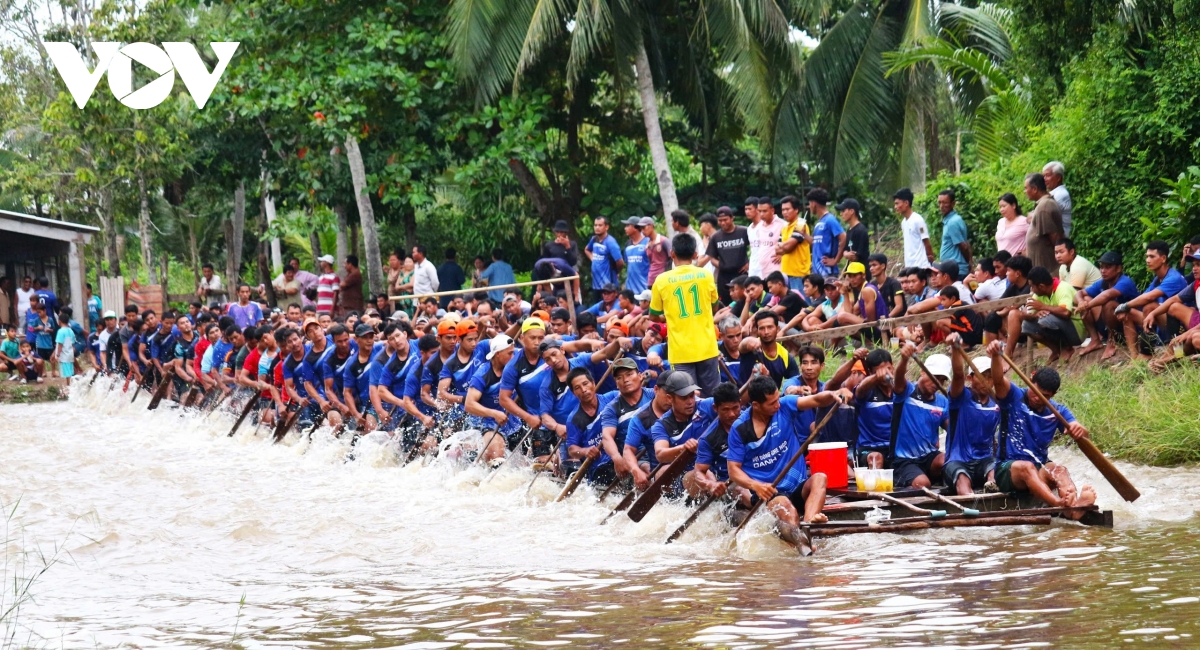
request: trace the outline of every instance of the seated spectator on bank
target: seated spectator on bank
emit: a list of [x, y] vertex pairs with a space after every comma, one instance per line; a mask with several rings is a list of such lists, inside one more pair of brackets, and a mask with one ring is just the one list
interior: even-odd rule
[[21, 378], [16, 365], [20, 357], [20, 347], [17, 334], [17, 329], [15, 325], [11, 323], [4, 323], [4, 337], [0, 342], [0, 372], [6, 372], [10, 374], [9, 379], [14, 381]]
[[1153, 339], [1146, 342], [1151, 346], [1156, 342], [1172, 339], [1174, 335], [1166, 333], [1167, 323], [1166, 312], [1149, 315], [1145, 312], [1154, 312], [1156, 307], [1183, 290], [1188, 284], [1176, 268], [1169, 264], [1169, 245], [1163, 241], [1151, 241], [1146, 248], [1146, 265], [1153, 278], [1151, 282], [1140, 296], [1118, 306], [1115, 312], [1122, 324], [1128, 350], [1131, 358], [1149, 359], [1149, 355], [1142, 353], [1139, 347], [1139, 334], [1144, 333], [1150, 336], [1157, 336], [1157, 341]]
[[996, 277], [1005, 278], [1006, 274], [1006, 265], [1009, 259], [1013, 258], [1013, 254], [1006, 250], [1001, 249], [992, 257], [994, 265], [994, 270]]
[[1164, 301], [1156, 307], [1146, 310], [1146, 321], [1153, 319], [1157, 322], [1165, 319], [1168, 324], [1167, 329], [1172, 333], [1176, 333], [1179, 329], [1190, 330], [1200, 325], [1200, 311], [1197, 311], [1197, 287], [1200, 287], [1200, 254], [1187, 256], [1186, 260], [1191, 264], [1190, 274], [1184, 289]]
[[835, 316], [842, 307], [842, 293], [839, 281], [833, 276], [824, 277], [822, 282], [823, 300], [802, 320], [801, 329], [806, 332], [826, 329], [833, 326]]
[[750, 322], [753, 315], [767, 306], [768, 295], [765, 290], [765, 283], [759, 276], [749, 276], [746, 280], [744, 288], [744, 298], [742, 302], [742, 310], [740, 314], [737, 314], [744, 325]]
[[1075, 244], [1070, 238], [1063, 238], [1056, 243], [1054, 251], [1055, 258], [1059, 265], [1057, 276], [1061, 281], [1069, 283], [1077, 291], [1090, 286], [1101, 279], [1099, 270], [1089, 261], [1076, 253]]
[[[981, 314], [971, 310], [963, 310], [931, 324], [933, 331], [930, 337], [931, 342], [942, 342], [952, 333], [957, 333], [964, 345], [968, 348], [981, 344], [983, 337], [983, 318]], [[938, 295], [941, 309], [945, 310], [963, 306], [959, 293], [959, 289], [955, 286], [951, 285], [942, 288]]]
[[1007, 287], [1007, 280], [1001, 275], [997, 275], [995, 271], [996, 266], [992, 257], [978, 259], [975, 272], [967, 278], [968, 285], [974, 287], [973, 294], [977, 302], [985, 302], [1000, 299]]
[[[1013, 351], [1020, 337], [1022, 320], [1020, 307], [1015, 306], [998, 310], [987, 315], [984, 321], [984, 343], [989, 343], [1003, 335], [1008, 349]], [[1022, 254], [1010, 258], [1005, 265], [1005, 274], [1007, 287], [1001, 298], [1007, 298], [1028, 294], [1031, 290], [1028, 278], [1028, 274], [1033, 267], [1032, 262]]]
[[1117, 335], [1123, 328], [1115, 312], [1118, 305], [1128, 302], [1138, 297], [1139, 293], [1136, 283], [1127, 275], [1123, 274], [1123, 259], [1120, 253], [1113, 251], [1107, 251], [1098, 260], [1101, 279], [1076, 294], [1076, 309], [1081, 315], [1089, 341], [1079, 351], [1080, 356], [1094, 351], [1100, 347], [1102, 338], [1107, 339], [1101, 360], [1106, 360], [1115, 355], [1117, 348]]
[[878, 287], [888, 306], [888, 311], [886, 315], [880, 314], [881, 318], [885, 317], [894, 318], [904, 314], [906, 307], [903, 289], [899, 280], [887, 275], [888, 257], [881, 253], [869, 255], [866, 265], [872, 283]]
[[1082, 341], [1083, 325], [1075, 309], [1074, 299], [1075, 291], [1070, 284], [1056, 280], [1046, 268], [1034, 266], [1028, 277], [1032, 293], [1023, 310], [1017, 311], [1022, 321], [1021, 332], [1050, 349], [1051, 354], [1046, 363], [1051, 364], [1060, 359], [1069, 360]]
[[[808, 303], [804, 296], [790, 289], [787, 279], [780, 271], [773, 271], [766, 279], [767, 290], [771, 297], [770, 302], [770, 309], [779, 315], [781, 323], [789, 325], [801, 317], [802, 312]], [[791, 328], [785, 326], [781, 331], [786, 335], [800, 333], [797, 331], [789, 331]]]
[[37, 383], [43, 383], [45, 374], [45, 360], [38, 355], [34, 353], [34, 348], [28, 340], [21, 342], [19, 348], [20, 354], [15, 364], [18, 372], [22, 376], [21, 383], [24, 384], [34, 380]]

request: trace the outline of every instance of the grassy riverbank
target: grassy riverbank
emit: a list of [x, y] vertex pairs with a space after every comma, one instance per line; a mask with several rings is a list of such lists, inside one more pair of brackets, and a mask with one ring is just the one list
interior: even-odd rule
[[1111, 457], [1157, 466], [1173, 466], [1200, 462], [1200, 368], [1192, 364], [1178, 364], [1162, 374], [1151, 373], [1145, 364], [1139, 362], [1119, 368], [1097, 365], [1066, 374], [1063, 387], [1055, 399], [1067, 405], [1081, 422], [1088, 427], [1096, 444]]
[[9, 381], [7, 376], [0, 373], [0, 403], [9, 404], [41, 403], [46, 402], [62, 401], [67, 398], [66, 387], [69, 380], [61, 379], [46, 379], [44, 383], [22, 384], [18, 381]]

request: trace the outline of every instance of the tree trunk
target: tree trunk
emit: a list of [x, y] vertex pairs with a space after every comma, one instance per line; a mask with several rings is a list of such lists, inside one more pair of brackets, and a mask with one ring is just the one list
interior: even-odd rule
[[385, 280], [382, 274], [382, 264], [377, 229], [370, 198], [365, 189], [365, 168], [358, 142], [353, 135], [349, 135], [346, 140], [347, 156], [349, 161], [354, 189], [360, 215], [361, 227], [363, 234], [368, 285], [372, 294], [385, 293]]
[[139, 200], [139, 229], [142, 266], [146, 267], [148, 283], [153, 285], [159, 283], [158, 273], [154, 264], [152, 248], [152, 224], [150, 218], [149, 204], [146, 186], [145, 172], [140, 169], [136, 172], [138, 188]]
[[669, 165], [658, 114], [657, 99], [651, 70], [644, 43], [640, 43], [635, 60], [638, 90], [642, 106], [642, 113], [652, 160], [664, 213], [668, 215], [679, 207], [676, 191]]
[[[336, 261], [335, 268], [343, 264], [348, 254], [349, 236], [345, 206], [341, 205], [336, 205], [332, 207], [336, 217], [337, 224], [336, 241]], [[342, 272], [338, 272], [339, 277], [342, 276]]]
[[230, 238], [227, 242], [226, 286], [232, 288], [239, 282], [244, 233], [245, 217], [245, 190], [244, 181], [240, 181], [235, 191], [233, 215], [231, 221]]
[[[414, 246], [417, 246], [416, 231], [416, 214], [411, 210], [406, 210], [403, 216], [405, 239], [406, 254], [410, 254]], [[401, 259], [404, 259], [405, 255], [400, 255]]]
[[169, 254], [165, 252], [160, 256], [162, 293], [163, 293], [164, 301], [169, 301]]
[[259, 281], [264, 287], [268, 304], [273, 307], [278, 304], [272, 281], [271, 271], [268, 262], [268, 246], [277, 245], [278, 240], [268, 241], [267, 234], [269, 219], [268, 204], [271, 200], [269, 194], [264, 191], [261, 196], [261, 206], [258, 219], [258, 245], [256, 246]]
[[120, 258], [118, 247], [119, 236], [115, 224], [115, 216], [111, 192], [107, 190], [100, 190], [100, 215], [104, 237], [104, 255], [109, 277], [115, 277], [121, 275]]
[[[270, 249], [273, 273], [277, 275], [281, 273], [283, 265], [281, 245], [280, 241], [276, 236], [270, 239]], [[262, 210], [265, 214], [266, 222], [268, 226], [275, 220], [276, 216], [275, 205], [273, 200], [268, 191], [264, 189], [262, 205]]]
[[200, 275], [201, 267], [198, 254], [198, 249], [194, 219], [190, 218], [186, 218], [181, 220], [185, 223], [189, 237], [189, 249], [192, 271], [194, 278], [194, 286], [199, 286], [201, 274]]
[[[321, 242], [320, 244], [319, 233], [316, 231], [311, 231], [309, 234], [310, 245], [312, 252], [314, 268], [314, 272], [319, 274], [321, 269], [319, 259], [322, 255]], [[307, 211], [311, 217], [311, 207]]]

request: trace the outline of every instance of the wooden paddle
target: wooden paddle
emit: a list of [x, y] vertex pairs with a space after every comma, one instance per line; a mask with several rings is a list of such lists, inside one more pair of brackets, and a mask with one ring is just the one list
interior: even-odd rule
[[495, 436], [498, 435], [498, 430], [493, 430], [487, 440], [480, 449], [478, 454], [474, 460], [472, 464], [479, 463], [483, 456], [485, 451], [487, 450]]
[[171, 385], [174, 372], [174, 368], [172, 367], [165, 373], [146, 410], [156, 410]]
[[512, 454], [517, 453], [521, 446], [533, 431], [532, 427], [527, 429], [525, 433], [512, 448], [512, 452], [507, 450], [502, 463], [493, 468], [487, 477], [483, 482], [485, 484], [494, 478], [495, 475], [499, 473], [499, 469], [508, 461]]
[[583, 462], [578, 469], [572, 476], [564, 486], [562, 490], [555, 500], [555, 502], [561, 501], [572, 494], [594, 461], [594, 457], [588, 457]]
[[630, 491], [614, 509], [613, 508], [600, 523], [600, 525], [605, 525], [611, 517], [619, 512], [625, 511], [639, 494], [635, 488]]
[[194, 384], [184, 396], [180, 403], [181, 408], [189, 408], [198, 395], [199, 390]]
[[229, 432], [228, 437], [234, 436], [237, 430], [256, 404], [258, 400], [258, 392], [254, 392], [248, 399], [245, 407]]
[[[597, 500], [599, 502], [603, 502], [610, 492], [619, 484], [624, 482], [618, 479], [613, 481], [599, 496]], [[645, 448], [639, 450], [635, 457], [635, 461], [640, 460], [645, 451]], [[629, 482], [632, 492], [632, 472], [629, 477]]]
[[[323, 423], [327, 417], [328, 413], [327, 409], [322, 411], [310, 429], [306, 433], [305, 437], [310, 440], [313, 434]], [[277, 436], [276, 443], [281, 437], [282, 436]]]
[[[214, 404], [208, 409], [205, 415], [205, 420], [209, 417], [221, 407], [226, 400], [230, 397], [233, 392], [232, 389], [227, 392], [223, 392], [220, 398], [216, 400]], [[253, 403], [254, 399], [251, 399], [251, 403]]]
[[[1134, 502], [1140, 497], [1140, 493], [1129, 481], [1096, 446], [1088, 437], [1074, 440], [1084, 454], [1126, 502]], [[1000, 355], [1019, 376], [1022, 380], [1049, 408], [1063, 426], [1067, 427], [1068, 423], [1052, 402], [1045, 397], [1040, 390], [1032, 381], [1008, 356], [1005, 352], [1001, 351]]]
[[928, 496], [940, 502], [953, 507], [958, 510], [964, 515], [968, 517], [977, 517], [980, 513], [977, 509], [967, 508], [937, 492], [927, 487], [921, 487], [922, 491]]
[[547, 462], [536, 470], [532, 479], [528, 485], [526, 491], [526, 496], [528, 494], [534, 484], [548, 465], [550, 464], [562, 441], [562, 438], [558, 438], [556, 434], [555, 436], [557, 439], [550, 452], [547, 457]]
[[729, 376], [730, 380], [736, 385], [738, 381], [738, 377], [735, 377], [722, 356], [718, 355], [718, 361], [721, 369]]
[[[790, 460], [772, 483], [770, 487], [775, 488], [786, 476], [796, 462], [803, 457], [811, 443], [816, 439], [820, 432], [838, 409], [840, 403], [832, 406], [827, 413], [812, 431], [796, 453]], [[744, 528], [764, 502], [761, 498], [753, 503], [746, 516], [734, 531], [733, 537], [735, 542], [737, 534]]]
[[[695, 509], [691, 515], [666, 539], [665, 544], [670, 544], [681, 536], [718, 497], [714, 494], [708, 497], [699, 507]], [[728, 488], [729, 482], [724, 483]]]
[[885, 493], [879, 493], [877, 496], [885, 501], [904, 508], [916, 513], [924, 515], [934, 519], [945, 517], [947, 513], [943, 510], [930, 510], [918, 507], [908, 502]]
[[691, 450], [684, 450], [655, 478], [628, 511], [629, 518], [635, 522], [640, 522], [648, 512], [660, 499], [665, 488], [684, 473], [686, 467], [695, 460], [696, 453]]
[[299, 419], [302, 408], [298, 408], [297, 410], [281, 418], [276, 427], [273, 438], [273, 444], [277, 443], [285, 437], [295, 425]]

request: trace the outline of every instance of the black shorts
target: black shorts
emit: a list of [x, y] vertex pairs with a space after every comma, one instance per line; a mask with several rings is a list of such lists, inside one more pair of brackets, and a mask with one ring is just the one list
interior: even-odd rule
[[[778, 493], [775, 497], [782, 496], [787, 497], [789, 501], [797, 510], [797, 512], [803, 513], [805, 507], [804, 503], [803, 490], [805, 486], [813, 477], [809, 476], [794, 489], [788, 493]], [[756, 493], [752, 489], [750, 492], [750, 503], [753, 505], [760, 500]]]
[[50, 361], [53, 354], [54, 348], [36, 348], [36, 355], [45, 361]]
[[550, 454], [557, 437], [555, 433], [543, 427], [540, 427], [531, 433], [526, 443], [530, 449], [530, 455], [534, 457], [546, 456]]
[[587, 481], [593, 485], [606, 487], [612, 484], [616, 479], [615, 466], [611, 461], [592, 470], [592, 475]]
[[894, 459], [894, 488], [910, 487], [916, 479], [923, 475], [927, 476], [933, 482], [932, 464], [940, 452], [934, 451], [918, 459]]
[[946, 462], [943, 468], [943, 474], [945, 485], [953, 487], [956, 483], [959, 475], [964, 474], [970, 478], [972, 489], [981, 489], [987, 481], [987, 474], [995, 469], [996, 464], [993, 458], [988, 458], [971, 461], [956, 461]]
[[1006, 318], [999, 315], [998, 312], [991, 312], [984, 318], [984, 331], [994, 334], [999, 334]]

